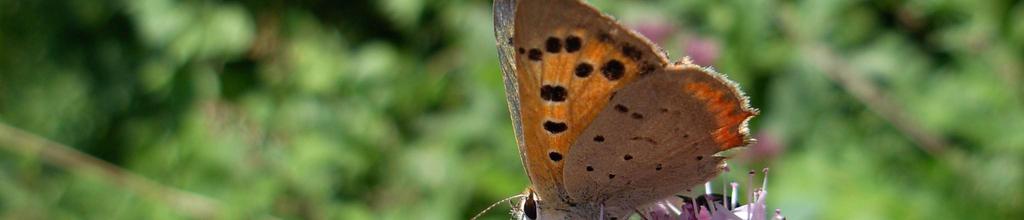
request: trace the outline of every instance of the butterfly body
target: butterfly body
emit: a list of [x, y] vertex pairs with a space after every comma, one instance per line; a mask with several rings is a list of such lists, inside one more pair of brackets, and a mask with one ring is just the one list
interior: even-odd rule
[[685, 62], [670, 64], [664, 54], [645, 38], [625, 28], [585, 3], [575, 0], [496, 0], [495, 5], [495, 28], [505, 79], [507, 96], [524, 165], [532, 184], [530, 188], [536, 200], [537, 214], [542, 219], [569, 219], [624, 218], [637, 207], [705, 182], [718, 174], [725, 160], [716, 153], [749, 143], [745, 123], [755, 112], [733, 83], [713, 71]]

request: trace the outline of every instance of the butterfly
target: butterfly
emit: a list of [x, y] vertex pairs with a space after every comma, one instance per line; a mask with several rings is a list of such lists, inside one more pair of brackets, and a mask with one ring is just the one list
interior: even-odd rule
[[719, 152], [747, 145], [754, 140], [748, 136], [747, 121], [757, 114], [736, 84], [710, 69], [694, 65], [686, 59], [673, 63], [649, 40], [617, 23], [613, 18], [578, 0], [496, 0], [494, 6], [495, 32], [507, 99], [522, 160], [531, 184], [524, 196], [524, 216], [530, 219], [624, 219], [638, 207], [669, 196], [710, 180], [722, 171], [725, 159]]

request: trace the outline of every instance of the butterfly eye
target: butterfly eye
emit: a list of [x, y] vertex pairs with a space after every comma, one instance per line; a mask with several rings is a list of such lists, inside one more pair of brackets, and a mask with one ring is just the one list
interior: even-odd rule
[[530, 194], [526, 200], [524, 201], [523, 208], [523, 215], [529, 219], [537, 219], [537, 207], [535, 198], [532, 191]]

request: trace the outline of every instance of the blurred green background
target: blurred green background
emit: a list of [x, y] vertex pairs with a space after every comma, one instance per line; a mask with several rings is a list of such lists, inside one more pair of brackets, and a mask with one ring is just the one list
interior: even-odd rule
[[[0, 219], [467, 219], [495, 201], [521, 192], [528, 183], [519, 160], [504, 96], [492, 29], [491, 2], [484, 0], [279, 1], [123, 0], [0, 0], [0, 169]], [[771, 167], [768, 208], [780, 208], [791, 219], [1024, 219], [1024, 66], [1024, 0], [802, 1], [633, 1], [593, 0], [594, 4], [664, 46], [674, 60], [689, 54], [700, 64], [711, 65], [739, 83], [763, 113], [752, 121], [752, 131], [761, 142], [730, 162], [738, 169]], [[508, 206], [501, 205], [484, 218], [507, 219]], [[747, 180], [743, 172], [734, 172], [722, 180]], [[74, 156], [70, 148], [99, 159]]]

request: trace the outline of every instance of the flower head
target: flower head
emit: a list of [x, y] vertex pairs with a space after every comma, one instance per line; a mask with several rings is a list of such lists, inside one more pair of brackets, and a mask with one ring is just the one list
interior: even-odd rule
[[[741, 206], [737, 200], [740, 190], [739, 184], [735, 182], [730, 183], [728, 187], [723, 187], [723, 193], [713, 193], [711, 182], [705, 184], [705, 193], [694, 198], [683, 196], [677, 196], [653, 203], [640, 210], [646, 219], [661, 220], [675, 220], [679, 219], [688, 220], [767, 220], [765, 199], [767, 195], [767, 180], [768, 168], [763, 170], [764, 177], [761, 187], [748, 186], [748, 201]], [[786, 219], [781, 214], [781, 210], [777, 209], [771, 219], [777, 220]], [[754, 171], [750, 171], [751, 183], [756, 174]]]

